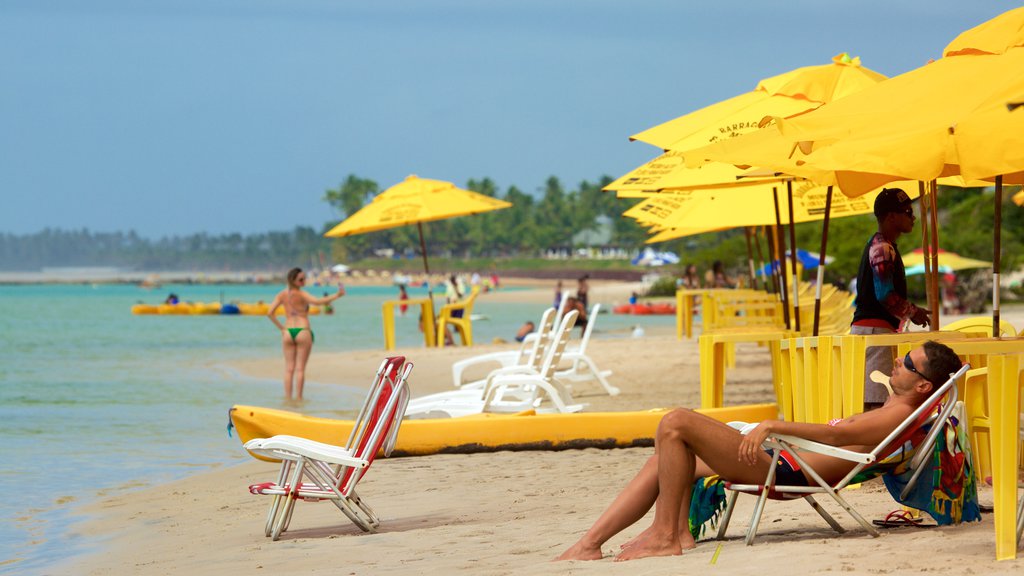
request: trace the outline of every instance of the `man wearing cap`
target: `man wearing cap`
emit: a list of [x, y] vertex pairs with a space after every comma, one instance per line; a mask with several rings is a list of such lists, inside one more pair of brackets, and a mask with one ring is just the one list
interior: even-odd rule
[[[900, 188], [886, 188], [876, 197], [874, 211], [879, 228], [864, 248], [857, 277], [857, 294], [851, 334], [885, 334], [897, 332], [903, 320], [908, 319], [916, 325], [926, 326], [930, 323], [929, 312], [908, 301], [904, 265], [896, 244], [899, 235], [912, 232], [915, 220], [910, 197]], [[868, 347], [866, 360], [864, 410], [880, 407], [888, 397], [888, 392], [882, 385], [871, 380], [869, 375], [876, 370], [888, 376], [892, 373], [894, 359], [892, 347]]]

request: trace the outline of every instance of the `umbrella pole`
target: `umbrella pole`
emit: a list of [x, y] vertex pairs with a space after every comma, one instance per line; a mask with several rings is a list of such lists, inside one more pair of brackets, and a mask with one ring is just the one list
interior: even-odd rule
[[814, 311], [813, 336], [818, 336], [819, 332], [822, 285], [824, 281], [824, 276], [828, 231], [833, 190], [833, 186], [828, 186], [827, 191], [826, 202], [823, 222], [822, 235], [819, 257]]
[[939, 289], [939, 282], [938, 259], [939, 231], [937, 221], [937, 182], [933, 179], [930, 183], [930, 200], [929, 204], [930, 212], [930, 237], [932, 249], [930, 255], [932, 262], [932, 294], [933, 292], [931, 321], [929, 327], [931, 331], [937, 331], [940, 323], [941, 301], [941, 297]]
[[421, 248], [421, 253], [425, 271], [427, 278], [428, 297], [431, 301], [431, 308], [433, 308], [432, 285], [430, 279], [430, 273], [426, 251], [423, 231], [422, 222], [417, 222], [419, 237]]
[[791, 258], [793, 278], [793, 291], [792, 295], [794, 324], [796, 331], [800, 332], [799, 295], [799, 280], [797, 264], [798, 260], [795, 230], [792, 179], [787, 180], [787, 191], [789, 207], [789, 224], [791, 252]]
[[[761, 249], [758, 232], [758, 228], [754, 228], [753, 235], [754, 242], [760, 267], [757, 269], [765, 270], [764, 263], [763, 253]], [[768, 286], [767, 274], [762, 273], [765, 277], [763, 284], [766, 291]]]
[[757, 287], [753, 254], [751, 240], [751, 232], [750, 227], [744, 227], [747, 251], [748, 253], [748, 258], [750, 282], [751, 288], [756, 289]]
[[1000, 333], [1000, 278], [1001, 256], [1001, 222], [1003, 187], [1003, 178], [1001, 174], [995, 179], [994, 210], [994, 239], [993, 274], [993, 324], [992, 333], [994, 337], [998, 337]]
[[924, 277], [926, 292], [927, 306], [930, 311], [932, 308], [932, 294], [930, 289], [932, 272], [932, 262], [929, 256], [931, 250], [931, 246], [929, 232], [929, 215], [927, 190], [923, 181], [918, 181], [919, 195], [919, 200], [920, 222], [922, 237], [922, 254], [924, 269]]
[[783, 305], [784, 318], [787, 329], [791, 328], [789, 308], [786, 264], [784, 255], [785, 247], [784, 231], [781, 222], [778, 193], [777, 188], [773, 186], [773, 193], [776, 223], [776, 227], [775, 231], [776, 237], [777, 260], [779, 263], [781, 282], [781, 290], [780, 292]]

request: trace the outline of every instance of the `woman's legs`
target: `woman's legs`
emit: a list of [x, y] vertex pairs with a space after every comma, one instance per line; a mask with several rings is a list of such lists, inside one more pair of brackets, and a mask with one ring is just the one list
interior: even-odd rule
[[293, 378], [296, 361], [296, 346], [287, 330], [282, 331], [282, 345], [285, 362], [284, 379], [284, 394], [287, 401], [292, 399]]
[[295, 342], [296, 351], [295, 354], [295, 379], [296, 399], [300, 401], [303, 400], [304, 381], [304, 374], [308, 359], [313, 345], [312, 334], [308, 327], [296, 335]]
[[655, 519], [644, 538], [622, 552], [617, 559], [626, 560], [651, 556], [679, 555], [683, 548], [693, 547], [694, 543], [688, 531], [680, 528], [682, 516], [689, 508], [693, 482], [697, 469], [698, 455], [709, 468], [725, 478], [742, 482], [757, 482], [764, 479], [770, 464], [770, 457], [762, 452], [756, 465], [750, 466], [738, 459], [738, 450], [742, 437], [739, 432], [724, 424], [690, 410], [678, 409], [665, 416], [659, 424], [656, 440], [658, 447], [658, 494], [655, 506]]

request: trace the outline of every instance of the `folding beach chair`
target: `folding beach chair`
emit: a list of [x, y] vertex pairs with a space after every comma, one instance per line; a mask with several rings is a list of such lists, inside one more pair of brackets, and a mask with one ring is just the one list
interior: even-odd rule
[[[875, 538], [879, 532], [838, 493], [850, 484], [862, 482], [891, 470], [909, 458], [908, 469], [913, 471], [910, 480], [902, 492], [901, 498], [905, 498], [915, 484], [930, 455], [936, 439], [953, 410], [957, 399], [956, 381], [971, 367], [966, 364], [943, 384], [890, 434], [868, 453], [857, 452], [792, 436], [778, 434], [768, 436], [763, 446], [771, 451], [772, 461], [764, 485], [726, 483], [726, 488], [731, 491], [718, 533], [718, 539], [724, 538], [739, 492], [758, 496], [745, 541], [750, 546], [756, 535], [760, 519], [767, 499], [787, 500], [804, 498], [834, 530], [841, 533], [846, 531], [814, 499], [813, 494], [828, 494]], [[800, 451], [818, 453], [857, 463], [845, 477], [833, 484], [828, 483], [800, 457]], [[790, 454], [813, 480], [813, 486], [788, 486], [775, 483], [776, 468], [783, 449]], [[930, 428], [925, 433], [925, 427], [930, 424]], [[940, 402], [948, 396], [944, 405]]]
[[296, 501], [331, 501], [354, 523], [367, 533], [375, 531], [381, 520], [356, 492], [356, 485], [365, 474], [379, 452], [388, 457], [394, 447], [409, 394], [407, 379], [413, 367], [413, 363], [406, 363], [404, 357], [386, 358], [379, 367], [373, 384], [344, 447], [326, 444], [294, 436], [280, 435], [265, 439], [252, 439], [244, 445], [247, 450], [269, 458], [280, 459], [282, 463], [277, 481], [251, 485], [249, 489], [252, 494], [273, 496], [265, 527], [265, 534], [275, 540], [288, 528]]

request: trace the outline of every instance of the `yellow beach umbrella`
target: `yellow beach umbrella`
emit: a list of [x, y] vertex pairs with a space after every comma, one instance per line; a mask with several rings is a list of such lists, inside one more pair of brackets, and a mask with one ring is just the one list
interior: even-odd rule
[[698, 110], [634, 135], [630, 139], [639, 140], [670, 151], [641, 166], [609, 184], [605, 189], [617, 191], [620, 197], [635, 197], [664, 189], [684, 187], [692, 188], [728, 186], [735, 183], [739, 171], [728, 165], [708, 165], [696, 170], [686, 168], [681, 151], [728, 139], [757, 129], [764, 117], [771, 116], [784, 117], [805, 112], [833, 100], [853, 93], [884, 80], [885, 76], [862, 66], [859, 59], [840, 54], [829, 64], [804, 67], [760, 81], [755, 90]]
[[342, 237], [415, 224], [418, 228], [425, 273], [430, 274], [424, 239], [422, 223], [475, 214], [511, 207], [511, 203], [459, 188], [450, 182], [420, 178], [410, 174], [404, 181], [389, 188], [378, 195], [367, 205], [327, 232], [326, 237]]

